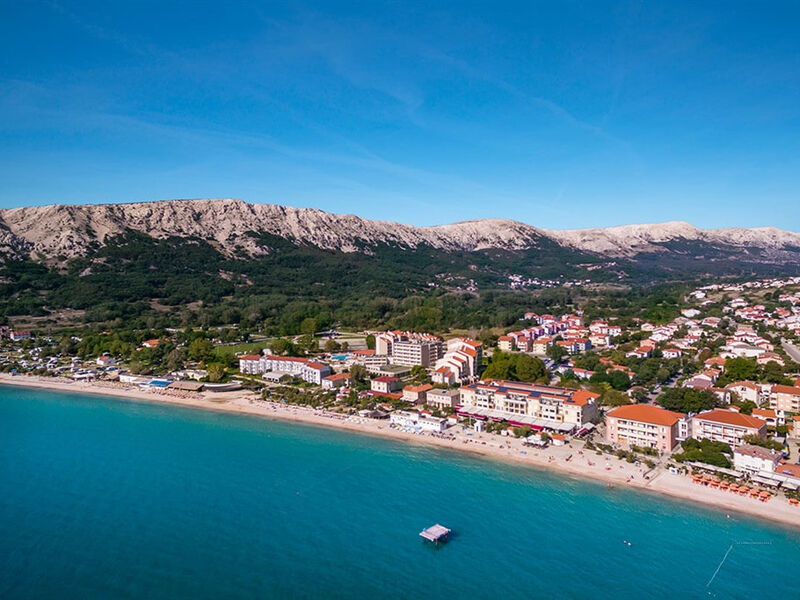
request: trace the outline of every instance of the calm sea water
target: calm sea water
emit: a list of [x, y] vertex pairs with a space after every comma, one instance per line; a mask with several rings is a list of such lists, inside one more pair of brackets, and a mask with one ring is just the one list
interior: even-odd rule
[[[796, 569], [800, 557], [800, 536], [797, 532], [646, 495], [429, 448], [293, 424], [95, 397], [0, 387], [0, 598], [13, 598], [533, 598], [800, 598]], [[456, 536], [438, 550], [422, 542], [417, 532], [438, 521], [454, 529]], [[733, 542], [734, 546], [711, 584], [707, 585]]]

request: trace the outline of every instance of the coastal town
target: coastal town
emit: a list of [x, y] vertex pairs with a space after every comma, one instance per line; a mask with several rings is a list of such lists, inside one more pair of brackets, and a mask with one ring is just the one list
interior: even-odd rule
[[800, 277], [705, 285], [686, 290], [676, 314], [657, 319], [609, 314], [593, 317], [592, 305], [557, 313], [523, 312], [515, 326], [478, 335], [397, 330], [344, 331], [336, 328], [320, 331], [307, 322], [301, 335], [241, 341], [235, 328], [205, 331], [173, 330], [124, 344], [109, 331], [83, 338], [78, 333], [63, 337], [1, 326], [0, 382], [86, 390], [214, 409], [239, 411], [433, 443], [601, 479], [610, 486], [629, 485], [684, 497], [699, 498], [711, 505], [800, 523]]
[[800, 2], [313, 2], [95, 2], [5, 2], [1, 94], [0, 299], [0, 600], [121, 599], [514, 599], [637, 600], [800, 598], [793, 571], [800, 558], [800, 47]]

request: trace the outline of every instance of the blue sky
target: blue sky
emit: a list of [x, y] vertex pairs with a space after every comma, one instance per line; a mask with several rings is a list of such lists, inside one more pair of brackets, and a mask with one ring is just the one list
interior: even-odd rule
[[0, 207], [58, 203], [126, 202], [176, 198], [223, 197], [309, 207], [424, 225], [487, 217], [508, 217], [544, 227], [565, 228], [682, 220], [704, 227], [773, 225], [800, 231], [800, 5], [795, 2], [631, 2], [417, 3], [408, 1], [347, 3], [189, 2], [3, 2], [0, 35]]

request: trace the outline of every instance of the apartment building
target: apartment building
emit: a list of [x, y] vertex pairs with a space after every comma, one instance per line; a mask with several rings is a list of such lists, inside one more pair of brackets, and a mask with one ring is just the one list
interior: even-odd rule
[[512, 336], [508, 335], [498, 337], [498, 349], [505, 352], [512, 352], [515, 348], [515, 340]]
[[760, 387], [757, 383], [750, 381], [740, 381], [729, 384], [725, 387], [726, 391], [731, 392], [736, 394], [741, 401], [751, 401], [757, 405], [761, 405], [761, 392]]
[[423, 384], [421, 385], [406, 385], [403, 389], [403, 400], [415, 404], [425, 404], [427, 399], [427, 393], [434, 388], [429, 384]]
[[609, 442], [627, 447], [634, 446], [653, 448], [666, 453], [670, 452], [674, 449], [680, 438], [680, 424], [685, 415], [675, 412], [654, 406], [641, 404], [619, 406], [606, 414], [606, 437]]
[[800, 387], [781, 385], [773, 385], [769, 396], [770, 408], [781, 411], [788, 412], [800, 412]]
[[447, 346], [447, 351], [444, 356], [436, 362], [432, 378], [433, 383], [446, 384], [460, 383], [476, 379], [482, 363], [482, 343], [468, 338], [456, 338], [448, 341]]
[[454, 408], [460, 404], [460, 391], [456, 389], [439, 389], [435, 388], [430, 390], [426, 393], [426, 404], [439, 409], [443, 409]]
[[352, 379], [349, 373], [340, 373], [338, 374], [328, 375], [322, 379], [322, 384], [323, 389], [330, 390], [344, 387], [348, 387], [351, 385]]
[[370, 388], [371, 390], [379, 393], [388, 394], [395, 392], [401, 389], [402, 385], [402, 381], [398, 378], [390, 376], [382, 376], [371, 379]]
[[759, 418], [721, 409], [715, 409], [695, 415], [691, 421], [691, 428], [692, 436], [696, 439], [708, 439], [725, 443], [734, 448], [744, 444], [744, 437], [752, 435], [766, 437], [767, 422]]

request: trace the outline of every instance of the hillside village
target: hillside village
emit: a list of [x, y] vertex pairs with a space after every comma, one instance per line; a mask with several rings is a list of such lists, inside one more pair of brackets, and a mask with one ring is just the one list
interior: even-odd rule
[[[74, 336], [59, 341], [36, 332], [0, 328], [3, 350], [0, 369], [20, 375], [30, 373], [94, 382], [98, 385], [135, 387], [160, 394], [187, 397], [202, 393], [221, 393], [243, 388], [260, 390], [264, 401], [309, 406], [326, 414], [385, 420], [389, 427], [424, 435], [506, 436], [532, 446], [569, 445], [642, 465], [648, 472], [662, 468], [693, 473], [700, 484], [747, 483], [772, 495], [778, 489], [794, 502], [800, 489], [800, 281], [800, 277], [705, 285], [687, 291], [675, 317], [658, 320], [612, 314], [587, 320], [591, 307], [555, 314], [527, 311], [519, 315], [518, 326], [479, 339], [398, 329], [346, 333], [335, 329], [319, 332], [310, 323], [304, 336], [237, 343], [235, 330], [220, 331], [212, 340], [202, 333], [176, 329], [163, 336], [103, 351], [103, 343]], [[141, 367], [146, 355], [176, 367], [151, 374]], [[256, 352], [235, 353], [238, 347], [252, 347]]]

